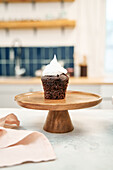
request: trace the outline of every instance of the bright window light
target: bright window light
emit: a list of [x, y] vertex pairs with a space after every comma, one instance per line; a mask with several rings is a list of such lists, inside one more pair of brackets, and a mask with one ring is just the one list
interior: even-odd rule
[[112, 73], [113, 75], [113, 0], [106, 0], [106, 4], [107, 2], [106, 7], [106, 48], [105, 63], [105, 72], [108, 73]]

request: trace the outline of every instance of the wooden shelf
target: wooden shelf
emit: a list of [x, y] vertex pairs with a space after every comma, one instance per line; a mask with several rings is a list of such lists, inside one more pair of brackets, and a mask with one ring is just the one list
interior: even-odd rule
[[[88, 79], [88, 77], [84, 78], [78, 77], [80, 78], [70, 77], [69, 82], [70, 85], [113, 85], [113, 77], [101, 77], [93, 78], [89, 77]], [[2, 77], [1, 75], [0, 80], [0, 85], [2, 84], [6, 85], [10, 84], [14, 85], [15, 84], [20, 85], [25, 84], [40, 85], [41, 83], [41, 78], [31, 77], [32, 78], [24, 77], [19, 78], [13, 77], [6, 77], [8, 76], [4, 77], [4, 76]]]
[[0, 3], [4, 3], [2, 2], [9, 3], [23, 3], [36, 2], [72, 2], [76, 0], [0, 0]]
[[52, 28], [50, 29], [57, 28], [74, 28], [76, 23], [74, 20], [60, 19], [62, 20], [57, 20], [41, 21], [0, 21], [0, 29], [31, 29], [36, 28], [43, 29]]

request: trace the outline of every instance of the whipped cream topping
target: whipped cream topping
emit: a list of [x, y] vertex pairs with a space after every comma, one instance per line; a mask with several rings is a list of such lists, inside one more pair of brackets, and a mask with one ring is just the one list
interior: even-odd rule
[[56, 55], [54, 55], [54, 57], [52, 61], [51, 60], [50, 64], [47, 65], [44, 70], [42, 74], [43, 76], [48, 75], [56, 76], [62, 74], [62, 73], [66, 74], [67, 72], [67, 70], [60, 65], [57, 60]]

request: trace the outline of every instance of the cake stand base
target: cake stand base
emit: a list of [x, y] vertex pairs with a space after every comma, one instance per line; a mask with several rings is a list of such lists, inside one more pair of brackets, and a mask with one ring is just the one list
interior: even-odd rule
[[72, 131], [74, 128], [71, 121], [68, 111], [69, 110], [65, 110], [61, 111], [49, 111], [49, 113], [48, 113], [46, 121], [43, 128], [45, 131], [53, 133], [64, 133]]

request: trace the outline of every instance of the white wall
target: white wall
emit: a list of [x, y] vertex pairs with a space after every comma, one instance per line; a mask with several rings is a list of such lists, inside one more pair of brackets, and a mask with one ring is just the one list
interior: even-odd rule
[[31, 3], [19, 4], [10, 4], [6, 7], [4, 4], [0, 4], [0, 20], [5, 19], [3, 20], [26, 19], [46, 19], [49, 17], [52, 19], [57, 18], [64, 13], [64, 18], [75, 19], [78, 25], [73, 29], [65, 29], [64, 32], [60, 29], [52, 29], [38, 30], [35, 33], [34, 30], [10, 30], [8, 34], [5, 30], [0, 30], [0, 46], [11, 46], [13, 40], [17, 38], [21, 40], [23, 46], [49, 46], [74, 45], [76, 54], [80, 63], [83, 55], [87, 55], [88, 59], [88, 76], [98, 77], [103, 75], [104, 69], [104, 61], [105, 27], [105, 0], [76, 0], [72, 3], [64, 3], [64, 6], [60, 3], [37, 3], [34, 8]]
[[[64, 17], [71, 19], [76, 19], [76, 13], [75, 15], [76, 6], [76, 2], [72, 3], [65, 3], [63, 8], [61, 4], [62, 3], [36, 3], [35, 8], [31, 3], [17, 4], [9, 4], [6, 8], [4, 4], [0, 4], [0, 19], [4, 19], [6, 20], [11, 19], [9, 20], [20, 19], [45, 19], [49, 17], [54, 18], [56, 18], [64, 12], [65, 12]], [[23, 45], [28, 46], [46, 46], [50, 45], [54, 46], [59, 45], [75, 45], [75, 39], [76, 29], [66, 29], [63, 33], [61, 29], [52, 29], [54, 30], [49, 29], [41, 30], [40, 29], [36, 31], [38, 32], [34, 32], [34, 30], [11, 30], [9, 31], [9, 35], [7, 35], [5, 30], [0, 30], [0, 46], [4, 45], [5, 46], [10, 46], [12, 42], [15, 38], [17, 38], [21, 39]]]

